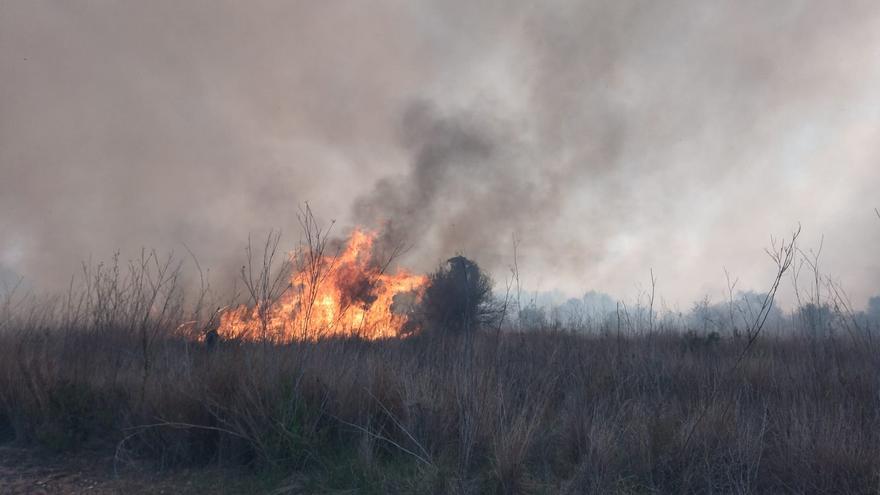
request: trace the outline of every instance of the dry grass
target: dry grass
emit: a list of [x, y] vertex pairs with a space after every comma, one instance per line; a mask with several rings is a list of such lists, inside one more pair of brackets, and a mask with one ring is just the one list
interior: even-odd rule
[[226, 343], [212, 352], [166, 329], [152, 340], [146, 358], [140, 333], [129, 328], [49, 328], [36, 325], [0, 334], [0, 428], [8, 440], [60, 450], [103, 449], [115, 452], [121, 469], [131, 459], [151, 459], [161, 466], [244, 465], [275, 472], [307, 473], [314, 491], [357, 488], [364, 492], [509, 493], [876, 493], [880, 476], [880, 395], [877, 390], [878, 351], [840, 339], [761, 338], [734, 373], [729, 372], [745, 342], [729, 338], [699, 346], [675, 333], [623, 338], [550, 333], [487, 333], [468, 338], [414, 338], [404, 341], [371, 342], [339, 340], [283, 346]]
[[[112, 454], [118, 471], [150, 461], [158, 468], [206, 466], [243, 468], [277, 481], [278, 493], [315, 493], [354, 489], [360, 493], [873, 493], [880, 491], [880, 351], [872, 327], [859, 324], [852, 311], [839, 313], [842, 329], [786, 335], [761, 333], [777, 287], [794, 251], [794, 241], [775, 252], [779, 270], [771, 291], [745, 331], [726, 337], [656, 320], [652, 303], [647, 326], [618, 308], [616, 322], [603, 321], [591, 332], [489, 330], [452, 336], [437, 330], [402, 340], [370, 341], [339, 339], [281, 345], [264, 342], [224, 342], [210, 349], [195, 338], [206, 323], [204, 290], [194, 304], [184, 304], [177, 264], [148, 253], [122, 270], [118, 263], [85, 269], [85, 287], [63, 298], [25, 304], [10, 297], [0, 302], [0, 441], [67, 452], [88, 451]], [[271, 256], [261, 272], [270, 273]]]

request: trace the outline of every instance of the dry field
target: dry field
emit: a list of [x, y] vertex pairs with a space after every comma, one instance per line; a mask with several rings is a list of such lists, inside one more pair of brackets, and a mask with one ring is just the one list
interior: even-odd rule
[[[420, 337], [375, 341], [341, 339], [284, 345], [224, 342], [212, 350], [176, 335], [156, 336], [145, 349], [136, 337], [118, 328], [47, 329], [30, 328], [4, 332], [0, 348], [0, 430], [4, 441], [19, 448], [104, 459], [97, 478], [113, 483], [145, 468], [172, 478], [183, 469], [242, 472], [289, 492], [440, 493], [876, 493], [880, 479], [880, 399], [878, 351], [872, 341], [854, 342], [847, 338], [760, 338], [740, 362], [743, 339], [715, 339], [658, 330], [653, 336], [575, 335], [563, 332], [484, 332], [462, 337]], [[6, 484], [12, 475], [7, 466], [2, 475]]]

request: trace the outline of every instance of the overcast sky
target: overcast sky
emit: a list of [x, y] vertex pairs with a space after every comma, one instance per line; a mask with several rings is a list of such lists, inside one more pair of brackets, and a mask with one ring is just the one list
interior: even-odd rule
[[772, 236], [783, 237], [803, 225], [802, 246], [816, 248], [824, 235], [823, 268], [843, 283], [858, 306], [880, 291], [880, 221], [872, 210], [880, 205], [880, 3], [873, 1], [507, 1], [165, 1], [0, 0], [0, 266], [26, 276], [35, 286], [63, 286], [84, 258], [104, 258], [117, 249], [130, 258], [143, 246], [184, 253], [184, 243], [218, 273], [237, 270], [248, 235], [281, 227], [290, 246], [297, 240], [296, 206], [308, 200], [322, 220], [336, 219], [339, 235], [356, 223], [376, 228], [390, 221], [413, 245], [401, 263], [425, 271], [458, 251], [479, 261], [502, 283], [512, 261], [511, 236], [517, 235], [523, 280], [530, 288], [578, 294], [592, 288], [627, 297], [646, 284], [652, 268], [664, 299], [685, 306], [706, 294], [721, 297], [725, 283], [723, 268], [741, 279], [740, 288], [763, 289], [774, 268], [764, 252]]

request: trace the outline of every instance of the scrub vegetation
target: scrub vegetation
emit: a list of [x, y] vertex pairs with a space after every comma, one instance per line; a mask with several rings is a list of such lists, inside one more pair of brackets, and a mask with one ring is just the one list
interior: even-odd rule
[[[202, 299], [186, 304], [175, 263], [151, 254], [124, 268], [117, 263], [86, 270], [85, 288], [54, 300], [17, 299], [10, 293], [0, 311], [0, 442], [61, 453], [100, 452], [112, 457], [115, 476], [145, 462], [157, 470], [201, 469], [243, 471], [270, 482], [269, 493], [320, 493], [353, 490], [364, 493], [875, 493], [880, 473], [880, 396], [877, 383], [880, 353], [876, 323], [832, 298], [822, 304], [821, 331], [769, 331], [775, 290], [802, 257], [793, 240], [771, 252], [779, 271], [761, 306], [746, 312], [731, 295], [728, 325], [701, 326], [698, 319], [666, 318], [651, 307], [617, 308], [603, 318], [583, 319], [575, 330], [524, 307], [522, 320], [512, 317], [511, 297], [489, 299], [486, 278], [470, 260], [456, 259], [428, 278], [440, 282], [428, 291], [437, 321], [405, 338], [369, 340], [353, 336], [289, 342], [220, 339], [206, 346], [203, 331], [211, 325]], [[462, 276], [483, 300], [461, 299], [454, 281]], [[435, 305], [448, 299], [469, 309], [461, 320]], [[785, 321], [809, 322], [816, 312], [806, 303]]]

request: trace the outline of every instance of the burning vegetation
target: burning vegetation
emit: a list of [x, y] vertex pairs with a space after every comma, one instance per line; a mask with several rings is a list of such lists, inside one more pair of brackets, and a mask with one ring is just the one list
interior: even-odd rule
[[253, 303], [225, 311], [221, 316], [217, 333], [223, 339], [268, 340], [279, 342], [317, 339], [338, 336], [357, 336], [371, 340], [401, 336], [417, 328], [416, 319], [411, 317], [424, 292], [428, 278], [402, 270], [391, 273], [387, 271], [395, 254], [382, 261], [374, 249], [377, 233], [355, 228], [336, 254], [326, 254], [327, 243], [318, 229], [315, 236], [309, 236], [307, 247], [291, 254], [288, 265], [289, 282], [273, 293], [268, 275], [264, 275], [253, 284], [247, 284], [253, 296]]

